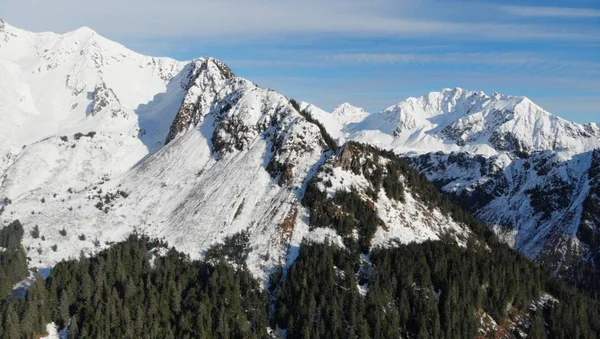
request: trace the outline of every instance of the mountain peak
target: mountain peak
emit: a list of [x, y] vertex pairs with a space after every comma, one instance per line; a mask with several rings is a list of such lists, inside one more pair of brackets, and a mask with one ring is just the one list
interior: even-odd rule
[[358, 112], [356, 111], [364, 112], [364, 109], [355, 106], [347, 102], [345, 102], [340, 105], [334, 109], [333, 114], [344, 114]]
[[491, 96], [481, 91], [472, 91], [458, 88], [445, 88], [438, 92], [432, 92], [420, 97], [411, 97], [379, 113], [370, 115], [362, 121], [345, 129], [359, 137], [361, 141], [382, 145], [382, 140], [390, 140], [398, 152], [410, 151], [419, 153], [434, 150], [473, 152], [488, 155], [500, 152], [515, 152], [522, 154], [538, 151], [555, 150], [586, 151], [597, 146], [600, 133], [595, 128], [567, 121], [549, 113], [525, 96], [504, 95], [496, 92]]
[[94, 35], [98, 35], [98, 33], [94, 31], [94, 30], [87, 26], [83, 26], [65, 34], [66, 35], [71, 35], [79, 37], [90, 37]]
[[401, 111], [408, 114], [416, 114], [423, 117], [428, 118], [439, 115], [451, 113], [456, 115], [462, 112], [474, 112], [474, 109], [482, 110], [484, 106], [495, 105], [512, 108], [520, 104], [526, 106], [534, 105], [539, 111], [544, 109], [534, 104], [529, 98], [522, 96], [505, 95], [495, 91], [491, 96], [482, 91], [474, 91], [465, 89], [458, 87], [454, 88], [445, 88], [440, 91], [429, 92], [427, 95], [418, 97], [410, 97], [399, 103], [386, 109], [385, 111]]
[[443, 93], [456, 93], [469, 92], [469, 91], [459, 87], [456, 87], [452, 88], [445, 88], [440, 91]]
[[187, 67], [186, 83], [183, 85], [186, 93], [178, 112], [169, 130], [165, 143], [169, 143], [172, 140], [179, 134], [198, 124], [204, 116], [209, 112], [215, 98], [220, 90], [228, 80], [236, 77], [235, 73], [223, 62], [217, 59], [210, 57], [194, 59]]
[[4, 20], [5, 19], [0, 18], [0, 33], [5, 31], [9, 28], [10, 28], [14, 27], [12, 26]]
[[203, 63], [207, 66], [203, 66], [207, 68], [211, 65], [217, 68], [217, 69], [221, 76], [225, 79], [230, 79], [235, 77], [236, 75], [235, 74], [230, 68], [227, 64], [220, 60], [213, 57], [205, 57]]
[[10, 35], [9, 30], [12, 26], [11, 26], [5, 21], [1, 18], [0, 19], [0, 46], [2, 46], [2, 41], [5, 41], [5, 43], [8, 39], [8, 37], [6, 36]]
[[332, 114], [340, 123], [345, 124], [349, 123], [356, 122], [363, 120], [369, 113], [365, 112], [363, 108], [356, 107], [351, 104], [347, 102], [342, 104], [335, 108]]
[[341, 104], [337, 106], [337, 107], [334, 111], [339, 109], [350, 108], [356, 108], [355, 106], [348, 102], [345, 102]]

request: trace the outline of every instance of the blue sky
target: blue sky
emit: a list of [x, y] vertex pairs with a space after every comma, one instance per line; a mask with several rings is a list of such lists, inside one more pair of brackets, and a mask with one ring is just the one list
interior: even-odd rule
[[330, 110], [342, 102], [348, 102], [371, 111], [379, 111], [409, 96], [418, 96], [447, 87], [455, 87], [527, 96], [551, 112], [568, 119], [580, 122], [600, 121], [600, 0], [545, 1], [445, 1], [371, 0], [367, 1], [313, 0], [296, 1], [292, 0], [221, 1], [183, 0], [166, 1], [152, 0], [109, 0], [95, 3], [76, 0], [1, 0], [0, 16], [13, 25], [28, 30], [65, 32], [84, 25], [141, 53], [185, 60], [200, 56], [214, 56], [228, 63], [238, 75], [297, 99], [308, 101]]

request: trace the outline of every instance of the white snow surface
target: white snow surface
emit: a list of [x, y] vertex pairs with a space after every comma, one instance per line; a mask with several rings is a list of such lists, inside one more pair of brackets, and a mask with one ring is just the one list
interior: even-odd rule
[[46, 325], [46, 330], [48, 334], [47, 336], [39, 338], [42, 339], [67, 339], [68, 337], [68, 328], [63, 329], [59, 332], [58, 327], [55, 323], [50, 323]]
[[[265, 281], [273, 266], [291, 264], [303, 239], [343, 244], [335, 231], [325, 229], [309, 230], [309, 215], [299, 201], [307, 182], [325, 158], [323, 141], [318, 127], [306, 121], [281, 94], [260, 87], [247, 80], [226, 74], [222, 63], [208, 57], [187, 62], [142, 56], [104, 38], [86, 27], [64, 35], [26, 32], [3, 23], [0, 32], [0, 141], [0, 197], [10, 199], [0, 218], [4, 225], [18, 218], [25, 227], [24, 245], [35, 268], [51, 267], [61, 260], [95, 252], [125, 238], [135, 230], [161, 239], [198, 259], [207, 247], [241, 231], [249, 231], [250, 252], [247, 264], [255, 276]], [[340, 109], [337, 119], [342, 123], [354, 121], [365, 112], [345, 106]], [[34, 239], [30, 232], [37, 225], [41, 236]], [[166, 145], [169, 130], [175, 131]]]
[[[397, 201], [389, 198], [386, 194], [384, 189], [380, 187], [375, 202], [363, 192], [375, 188], [364, 176], [356, 174], [338, 165], [339, 157], [333, 157], [325, 164], [331, 168], [331, 172], [322, 171], [317, 174], [319, 190], [327, 193], [329, 197], [333, 197], [339, 190], [349, 192], [353, 189], [360, 193], [362, 198], [373, 203], [377, 215], [385, 225], [378, 227], [371, 242], [371, 247], [391, 247], [401, 244], [406, 244], [414, 242], [420, 243], [429, 240], [438, 240], [444, 235], [451, 235], [459, 245], [464, 246], [469, 233], [467, 227], [456, 222], [436, 208], [430, 209], [424, 202], [417, 198], [403, 176], [399, 178], [405, 188], [404, 195], [404, 201]], [[380, 159], [383, 165], [388, 159]]]
[[420, 154], [432, 152], [464, 152], [489, 156], [514, 151], [531, 152], [553, 150], [573, 155], [600, 147], [600, 129], [595, 123], [579, 124], [562, 119], [549, 113], [526, 97], [497, 94], [488, 95], [480, 91], [471, 91], [460, 88], [446, 88], [439, 92], [433, 92], [421, 97], [411, 97], [382, 111], [370, 114], [348, 104], [343, 104], [330, 113], [305, 102], [303, 107], [325, 126], [332, 136], [346, 140], [359, 141], [395, 151], [400, 154]]
[[[594, 255], [577, 238], [584, 201], [591, 191], [588, 175], [593, 170], [591, 164], [594, 150], [600, 148], [600, 130], [596, 124], [579, 124], [562, 119], [549, 113], [525, 97], [498, 94], [488, 95], [482, 92], [448, 88], [417, 98], [409, 98], [380, 112], [366, 115], [362, 120], [342, 122], [316, 107], [307, 104], [307, 109], [340, 141], [352, 140], [374, 145], [414, 159], [416, 167], [426, 173], [429, 179], [441, 183], [446, 192], [475, 194], [480, 193], [491, 197], [489, 202], [475, 208], [476, 215], [485, 222], [492, 225], [502, 239], [530, 257], [549, 262], [554, 269], [568, 266], [573, 257], [586, 258]], [[549, 202], [545, 205], [554, 212], [544, 216], [532, 206], [540, 197], [532, 197], [532, 192], [539, 189], [545, 192], [542, 198]], [[429, 155], [428, 161], [423, 162], [422, 155]]]
[[[23, 243], [34, 267], [51, 267], [60, 260], [94, 252], [128, 236], [135, 230], [167, 240], [170, 244], [196, 258], [210, 245], [242, 230], [249, 231], [251, 249], [247, 266], [264, 282], [273, 266], [292, 263], [303, 239], [343, 244], [332, 229], [309, 230], [309, 212], [299, 202], [307, 183], [324, 161], [324, 143], [316, 125], [308, 123], [292, 106], [287, 98], [239, 77], [224, 75], [223, 64], [209, 57], [183, 62], [140, 55], [85, 28], [64, 34], [25, 32], [0, 20], [0, 205], [5, 197], [11, 200], [0, 214], [2, 225], [19, 218], [26, 230]], [[347, 140], [357, 140], [405, 154], [420, 154], [436, 151], [463, 151], [497, 158], [499, 171], [513, 164], [513, 152], [560, 151], [564, 160], [598, 146], [599, 127], [592, 125], [578, 125], [553, 116], [523, 97], [492, 95], [460, 89], [447, 89], [419, 98], [410, 98], [379, 113], [369, 113], [345, 103], [331, 114], [305, 102], [300, 106], [318, 120], [341, 145]], [[464, 234], [462, 227], [437, 211], [429, 211], [407, 191], [406, 203], [400, 204], [380, 194], [375, 207], [388, 228], [378, 230], [373, 241], [377, 247], [436, 238], [447, 231]], [[358, 185], [362, 179], [335, 172], [341, 178]], [[29, 232], [37, 225], [42, 236], [34, 239]], [[474, 172], [471, 181], [487, 180]], [[284, 168], [273, 177], [268, 169]], [[176, 132], [165, 146], [169, 130]], [[458, 174], [456, 185], [467, 180]]]

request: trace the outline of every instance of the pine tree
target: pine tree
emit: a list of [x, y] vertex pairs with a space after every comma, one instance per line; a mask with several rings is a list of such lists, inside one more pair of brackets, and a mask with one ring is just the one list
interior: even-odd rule
[[2, 337], [8, 339], [19, 339], [21, 336], [21, 326], [18, 315], [12, 304], [9, 304], [5, 312], [3, 326], [3, 330]]
[[78, 339], [80, 334], [79, 331], [78, 319], [77, 315], [74, 315], [70, 322], [68, 334], [69, 334], [69, 339]]
[[533, 339], [543, 339], [547, 338], [546, 330], [544, 322], [543, 313], [542, 307], [540, 305], [538, 309], [535, 313], [532, 320], [532, 325], [529, 336]]

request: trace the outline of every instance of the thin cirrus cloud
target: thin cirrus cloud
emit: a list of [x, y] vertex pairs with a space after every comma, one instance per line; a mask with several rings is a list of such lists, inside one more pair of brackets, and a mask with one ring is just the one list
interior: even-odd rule
[[500, 9], [511, 14], [526, 17], [536, 17], [571, 18], [600, 18], [600, 10], [585, 8], [554, 7], [523, 6], [501, 6]]
[[[252, 78], [261, 85], [276, 88], [281, 92], [301, 100], [306, 100], [326, 110], [331, 110], [341, 103], [349, 101], [354, 105], [362, 107], [371, 112], [377, 112], [410, 96], [420, 96], [432, 91], [438, 91], [445, 87], [461, 87], [472, 90], [483, 90], [489, 94], [496, 91], [506, 94], [527, 96], [544, 108], [555, 114], [581, 122], [597, 121], [598, 108], [600, 97], [596, 94], [577, 94], [578, 92], [585, 93], [590, 88], [599, 86], [596, 80], [576, 80], [571, 78], [546, 75], [505, 74], [501, 72], [479, 72], [414, 70], [399, 76], [394, 73], [379, 77], [374, 81], [365, 81], [365, 79], [341, 79], [304, 76], [300, 77], [259, 77]], [[555, 95], [552, 90], [560, 90], [564, 95]], [[537, 88], [537, 91], [527, 92], [527, 88]], [[538, 86], [543, 83], [548, 85], [542, 89]], [[563, 93], [567, 88], [573, 93]]]
[[332, 34], [370, 36], [388, 35], [414, 37], [443, 36], [460, 39], [528, 40], [535, 39], [587, 40], [600, 41], [598, 36], [589, 31], [519, 22], [506, 22], [498, 20], [474, 21], [480, 10], [478, 6], [464, 6], [462, 17], [443, 16], [441, 1], [431, 0], [422, 2], [382, 0], [358, 1], [325, 0], [285, 1], [266, 0], [246, 1], [175, 0], [171, 1], [153, 0], [105, 0], [100, 4], [77, 0], [46, 1], [42, 0], [3, 0], [0, 4], [0, 13], [10, 23], [28, 30], [38, 30], [69, 31], [80, 26], [88, 26], [109, 37], [141, 38], [198, 37], [205, 39], [230, 39], [241, 40], [307, 34]]
[[[238, 74], [295, 97], [327, 106], [349, 100], [358, 105], [383, 107], [408, 95], [420, 95], [432, 90], [454, 86], [538, 97], [560, 98], [568, 102], [570, 97], [578, 98], [580, 111], [597, 111], [600, 86], [599, 24], [600, 10], [593, 0], [578, 0], [579, 6], [567, 0], [554, 0], [552, 7], [540, 6], [538, 0], [523, 0], [517, 7], [499, 1], [463, 0], [450, 3], [442, 0], [209, 0], [105, 0], [100, 3], [77, 0], [0, 0], [0, 16], [13, 26], [32, 31], [67, 32], [81, 26], [89, 26], [100, 34], [145, 54], [169, 56], [184, 60], [204, 55], [219, 57], [231, 65]], [[558, 99], [545, 108], [557, 113], [566, 107], [557, 105]], [[378, 84], [375, 89], [365, 85]]]
[[503, 52], [491, 53], [477, 52], [475, 53], [449, 53], [427, 54], [387, 53], [341, 53], [324, 56], [323, 59], [331, 62], [361, 64], [479, 64], [496, 66], [500, 65], [507, 66], [519, 66], [534, 71], [543, 71], [555, 73], [568, 73], [572, 75], [578, 74], [589, 75], [600, 75], [600, 62], [572, 60], [526, 52]]

